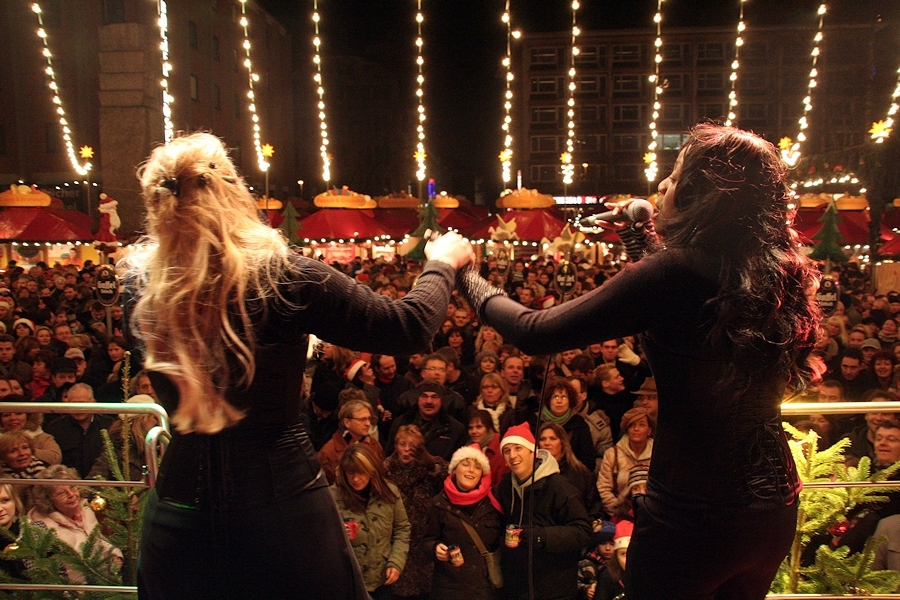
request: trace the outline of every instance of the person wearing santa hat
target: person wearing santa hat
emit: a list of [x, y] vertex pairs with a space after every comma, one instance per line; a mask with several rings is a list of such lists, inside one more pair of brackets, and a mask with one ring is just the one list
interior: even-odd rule
[[527, 422], [508, 428], [501, 442], [501, 452], [511, 472], [504, 475], [494, 492], [503, 508], [505, 533], [501, 562], [507, 598], [571, 599], [577, 592], [577, 567], [581, 550], [589, 544], [592, 528], [579, 493], [560, 473], [558, 463], [546, 449], [536, 449], [535, 438]]

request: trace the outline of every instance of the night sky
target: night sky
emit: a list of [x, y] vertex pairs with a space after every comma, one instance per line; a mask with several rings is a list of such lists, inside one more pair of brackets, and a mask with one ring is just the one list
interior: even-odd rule
[[[452, 192], [473, 196], [476, 178], [497, 179], [499, 169], [496, 155], [501, 147], [501, 132], [503, 76], [500, 63], [505, 47], [505, 26], [500, 21], [504, 0], [423, 0], [425, 49], [426, 107], [429, 116], [426, 143], [429, 154], [437, 153], [455, 174]], [[320, 0], [323, 44], [327, 53], [363, 56], [372, 45], [394, 47], [399, 58], [413, 49], [415, 0]], [[656, 7], [656, 0], [582, 0], [578, 18], [582, 30], [650, 28]], [[739, 0], [664, 0], [663, 37], [667, 27], [714, 26], [737, 26]], [[513, 27], [528, 32], [566, 31], [571, 27], [571, 0], [511, 0]], [[750, 29], [755, 25], [804, 24], [814, 28], [819, 0], [748, 0], [745, 4], [745, 21]], [[900, 3], [896, 0], [838, 0], [828, 3], [827, 22], [872, 22], [880, 17], [900, 19]], [[311, 35], [312, 0], [256, 0], [289, 28], [308, 27]], [[397, 69], [407, 70], [413, 78], [410, 62], [398, 59]]]

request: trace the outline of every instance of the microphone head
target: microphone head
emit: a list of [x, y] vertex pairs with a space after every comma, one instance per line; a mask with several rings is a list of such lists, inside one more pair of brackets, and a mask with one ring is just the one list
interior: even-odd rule
[[654, 213], [654, 209], [652, 204], [646, 200], [637, 199], [632, 201], [623, 212], [630, 222], [635, 223], [641, 223], [650, 221]]

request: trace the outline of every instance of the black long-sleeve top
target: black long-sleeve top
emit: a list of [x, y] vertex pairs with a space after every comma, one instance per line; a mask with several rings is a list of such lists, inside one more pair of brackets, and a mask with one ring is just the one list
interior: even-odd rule
[[[162, 461], [157, 489], [161, 499], [202, 508], [250, 508], [269, 505], [309, 487], [328, 485], [319, 476], [320, 466], [300, 416], [300, 393], [310, 333], [343, 347], [384, 354], [416, 353], [426, 347], [443, 319], [456, 272], [447, 264], [430, 260], [414, 287], [404, 299], [396, 301], [375, 292], [320, 262], [296, 256], [295, 267], [278, 290], [288, 302], [275, 298], [267, 301], [266, 311], [252, 310], [256, 320], [256, 374], [249, 387], [233, 386], [225, 396], [231, 404], [247, 411], [246, 416], [234, 426], [213, 435], [175, 433]], [[179, 392], [171, 380], [158, 372], [150, 375], [161, 404], [171, 413], [177, 406]]]
[[753, 383], [743, 392], [719, 386], [733, 358], [730, 347], [713, 347], [708, 337], [715, 315], [715, 305], [708, 302], [719, 294], [718, 276], [723, 263], [719, 257], [701, 249], [666, 249], [630, 265], [597, 290], [549, 310], [532, 311], [503, 296], [490, 297], [482, 310], [484, 318], [506, 339], [527, 353], [546, 354], [581, 347], [603, 340], [641, 333], [646, 353], [657, 382], [659, 394], [659, 414], [648, 484], [648, 495], [671, 504], [711, 510], [740, 508], [767, 509], [792, 503], [801, 487], [779, 418], [784, 382]]

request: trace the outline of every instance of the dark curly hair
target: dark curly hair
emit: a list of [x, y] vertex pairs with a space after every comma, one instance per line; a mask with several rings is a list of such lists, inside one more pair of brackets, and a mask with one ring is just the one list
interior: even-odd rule
[[785, 181], [784, 165], [773, 145], [752, 133], [734, 128], [708, 123], [695, 126], [683, 148], [681, 170], [676, 175], [674, 198], [675, 216], [660, 221], [659, 228], [667, 247], [701, 247], [712, 251], [723, 258], [719, 278], [719, 294], [708, 303], [715, 313], [710, 340], [718, 347], [730, 344], [734, 350], [731, 372], [720, 384], [742, 388], [775, 386], [786, 379], [794, 390], [801, 390], [823, 370], [810, 357], [821, 315], [813, 296], [818, 278], [816, 266], [800, 252], [796, 234], [791, 226], [790, 190]]

